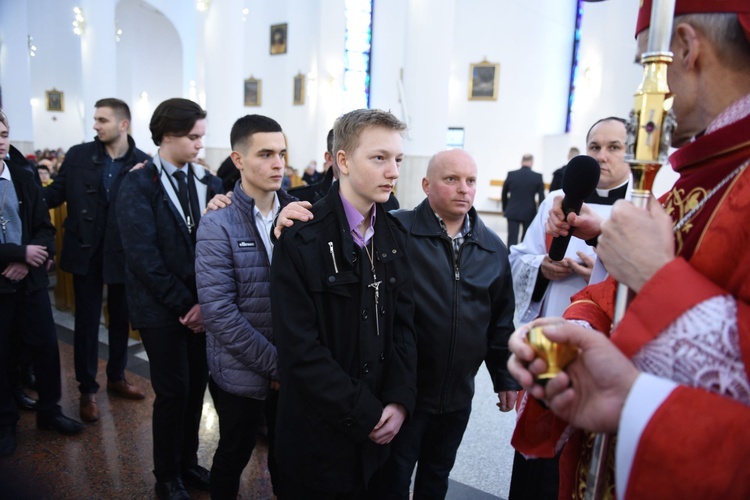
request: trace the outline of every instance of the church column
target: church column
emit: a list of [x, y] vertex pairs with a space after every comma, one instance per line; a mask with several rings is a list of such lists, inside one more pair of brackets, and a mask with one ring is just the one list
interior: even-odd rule
[[33, 152], [33, 127], [32, 110], [30, 105], [31, 93], [30, 55], [27, 48], [28, 42], [28, 9], [26, 0], [0, 1], [0, 71], [0, 86], [2, 90], [2, 105], [12, 127], [10, 135], [12, 144], [18, 148], [25, 154]]
[[[235, 121], [246, 113], [243, 107], [244, 53], [244, 38], [245, 24], [242, 19], [243, 15], [244, 2], [240, 0], [223, 0], [219, 2], [212, 2], [205, 19], [203, 36], [206, 50], [203, 55], [203, 72], [205, 80], [205, 107], [208, 113], [208, 124], [205, 145], [206, 162], [216, 170], [231, 151], [229, 139], [231, 128]], [[264, 81], [265, 86], [272, 83]]]
[[85, 20], [85, 26], [81, 36], [82, 72], [82, 96], [85, 137], [87, 141], [93, 140], [95, 133], [93, 127], [94, 104], [100, 99], [110, 97], [121, 97], [116, 95], [117, 89], [116, 43], [115, 36], [115, 2], [110, 2], [98, 0], [81, 0], [82, 14]]
[[405, 101], [408, 111], [409, 131], [405, 146], [406, 157], [401, 168], [397, 191], [401, 207], [411, 208], [417, 205], [424, 197], [421, 185], [430, 156], [445, 148], [448, 125], [449, 87], [454, 40], [455, 0], [408, 0], [404, 54], [403, 84]]

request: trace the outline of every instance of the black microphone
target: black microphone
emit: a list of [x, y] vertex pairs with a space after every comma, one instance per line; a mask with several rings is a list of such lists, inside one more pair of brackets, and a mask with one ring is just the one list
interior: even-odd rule
[[[599, 181], [600, 173], [600, 166], [594, 158], [584, 155], [579, 155], [571, 159], [567, 165], [563, 175], [562, 188], [565, 194], [562, 203], [562, 209], [566, 216], [572, 212], [579, 214], [584, 200], [594, 192]], [[550, 259], [557, 262], [564, 258], [571, 236], [570, 232], [567, 236], [560, 236], [553, 238], [550, 248], [549, 255]]]

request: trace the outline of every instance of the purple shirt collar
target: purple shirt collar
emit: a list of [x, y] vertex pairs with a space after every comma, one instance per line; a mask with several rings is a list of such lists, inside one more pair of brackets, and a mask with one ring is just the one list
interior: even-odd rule
[[374, 234], [374, 226], [376, 219], [376, 211], [374, 203], [371, 212], [370, 223], [366, 230], [364, 235], [360, 234], [357, 226], [365, 219], [352, 204], [339, 192], [340, 196], [351, 234], [355, 243], [361, 248], [370, 242]]

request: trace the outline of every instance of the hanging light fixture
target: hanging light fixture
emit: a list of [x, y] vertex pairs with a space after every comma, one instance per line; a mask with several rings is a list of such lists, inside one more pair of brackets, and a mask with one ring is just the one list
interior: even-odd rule
[[73, 28], [73, 32], [77, 35], [81, 37], [85, 30], [85, 19], [83, 11], [80, 7], [76, 6], [73, 10], [75, 17], [73, 23], [72, 22]]

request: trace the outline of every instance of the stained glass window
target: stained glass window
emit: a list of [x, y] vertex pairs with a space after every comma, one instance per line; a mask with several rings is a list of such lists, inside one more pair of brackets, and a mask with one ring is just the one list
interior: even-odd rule
[[369, 108], [370, 96], [370, 61], [372, 34], [372, 0], [345, 0], [346, 31], [344, 63], [344, 89], [345, 109], [350, 110], [364, 108]]
[[576, 17], [571, 68], [569, 86], [569, 93], [565, 131], [570, 133], [572, 111], [575, 95], [575, 83], [578, 71], [578, 56], [581, 34], [581, 24], [583, 12], [583, 0], [577, 0], [576, 9]]

